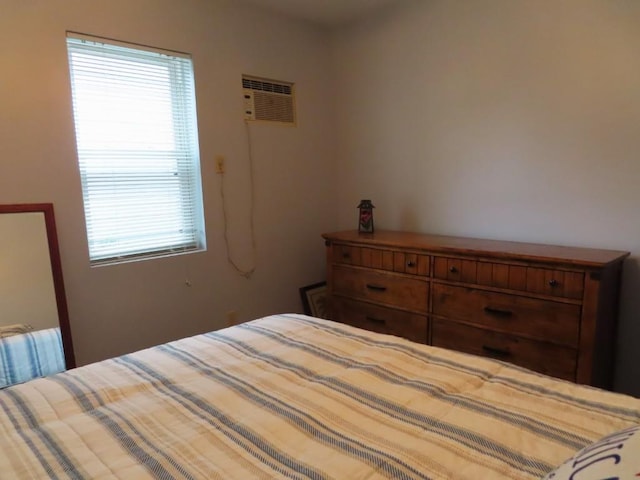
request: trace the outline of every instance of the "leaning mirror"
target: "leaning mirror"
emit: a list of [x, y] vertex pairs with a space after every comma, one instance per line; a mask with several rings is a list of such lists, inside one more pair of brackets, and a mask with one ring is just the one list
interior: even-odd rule
[[38, 377], [50, 375], [76, 366], [75, 365], [54, 215], [53, 204], [42, 204], [26, 204], [0, 205], [0, 388]]

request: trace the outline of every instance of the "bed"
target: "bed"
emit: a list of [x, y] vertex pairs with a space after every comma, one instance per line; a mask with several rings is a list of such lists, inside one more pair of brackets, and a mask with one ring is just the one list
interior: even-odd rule
[[415, 343], [303, 315], [291, 314], [265, 317], [238, 326], [180, 340], [0, 390], [0, 478], [177, 479], [327, 478], [346, 479], [533, 479], [543, 477], [582, 448], [612, 432], [633, 430], [639, 422], [640, 400], [550, 378], [508, 364]]

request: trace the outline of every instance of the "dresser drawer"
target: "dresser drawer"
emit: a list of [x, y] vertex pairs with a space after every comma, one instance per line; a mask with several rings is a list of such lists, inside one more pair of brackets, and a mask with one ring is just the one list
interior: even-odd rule
[[335, 265], [332, 270], [332, 277], [333, 293], [358, 299], [427, 314], [429, 286], [427, 282], [417, 277], [413, 278], [406, 276], [339, 265]]
[[330, 304], [331, 319], [343, 323], [371, 331], [399, 336], [420, 343], [426, 343], [427, 339], [428, 324], [426, 316], [415, 314], [339, 297], [333, 295]]
[[582, 299], [584, 287], [584, 273], [519, 265], [513, 265], [466, 259], [447, 257], [434, 257], [434, 277], [439, 279], [521, 291], [564, 298]]
[[539, 341], [526, 339], [515, 335], [499, 333], [494, 331], [460, 324], [446, 320], [432, 319], [432, 345], [507, 361], [538, 372], [572, 381], [576, 379], [577, 350], [563, 347]]
[[426, 255], [387, 249], [374, 248], [341, 244], [336, 244], [333, 248], [333, 262], [339, 264], [361, 266], [375, 269], [384, 270], [423, 276], [428, 276], [430, 271], [430, 257]]
[[432, 310], [435, 315], [443, 316], [493, 330], [534, 338], [572, 347], [577, 347], [579, 340], [579, 330], [581, 310], [580, 306], [526, 297], [436, 283], [433, 287]]
[[361, 265], [361, 255], [362, 247], [342, 244], [337, 244], [333, 246], [333, 262], [337, 264], [356, 265]]

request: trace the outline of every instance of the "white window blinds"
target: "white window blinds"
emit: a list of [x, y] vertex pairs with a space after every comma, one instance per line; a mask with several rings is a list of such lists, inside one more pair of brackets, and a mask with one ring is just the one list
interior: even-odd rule
[[162, 255], [205, 248], [196, 117], [195, 93], [191, 58], [117, 44], [69, 34], [67, 40], [79, 166], [81, 177], [90, 259], [92, 263], [112, 262], [130, 258]]

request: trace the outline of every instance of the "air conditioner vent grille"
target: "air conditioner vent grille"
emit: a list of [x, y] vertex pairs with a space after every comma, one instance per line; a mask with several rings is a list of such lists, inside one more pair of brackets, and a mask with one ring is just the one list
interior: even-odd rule
[[295, 114], [295, 99], [293, 83], [276, 81], [243, 75], [242, 81], [244, 100], [244, 115], [246, 120], [255, 121], [263, 121], [294, 125], [296, 121]]
[[254, 79], [250, 79], [245, 77], [243, 80], [243, 88], [262, 91], [267, 92], [279, 93], [281, 94], [292, 95], [292, 89], [291, 85], [286, 84], [282, 84]]
[[294, 122], [293, 107], [293, 100], [291, 96], [286, 96], [266, 94], [257, 90], [254, 94], [255, 115], [257, 120], [265, 120], [292, 123]]

